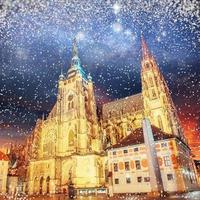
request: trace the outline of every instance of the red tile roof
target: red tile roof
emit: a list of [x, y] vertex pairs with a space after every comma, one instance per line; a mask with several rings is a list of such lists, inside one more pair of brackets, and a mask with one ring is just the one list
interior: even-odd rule
[[9, 159], [7, 155], [0, 151], [0, 160], [9, 161]]
[[[133, 131], [133, 132], [123, 139], [118, 143], [108, 148], [118, 148], [133, 145], [140, 144], [144, 143], [143, 131], [142, 127]], [[160, 129], [154, 126], [152, 126], [151, 125], [154, 138], [155, 141], [166, 139], [173, 138], [176, 136], [172, 135], [171, 135], [164, 132]]]

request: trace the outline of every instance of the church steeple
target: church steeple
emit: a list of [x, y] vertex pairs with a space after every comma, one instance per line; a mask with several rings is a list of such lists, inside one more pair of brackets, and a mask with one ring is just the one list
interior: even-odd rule
[[150, 52], [145, 41], [143, 37], [142, 38], [141, 44], [142, 48], [141, 73], [142, 85], [142, 92], [144, 107], [144, 112], [145, 116], [149, 118], [152, 124], [158, 127], [167, 133], [175, 135], [185, 140], [178, 115], [170, 94], [170, 92], [166, 82], [157, 64], [156, 60]]
[[86, 79], [86, 75], [81, 65], [80, 59], [78, 55], [78, 49], [77, 42], [76, 38], [74, 38], [72, 48], [72, 54], [71, 65], [68, 71], [67, 76], [69, 79], [72, 75], [73, 76], [78, 73], [80, 75], [84, 78]]
[[142, 58], [145, 59], [152, 57], [151, 56], [151, 54], [149, 50], [145, 40], [143, 35], [141, 40], [142, 52]]

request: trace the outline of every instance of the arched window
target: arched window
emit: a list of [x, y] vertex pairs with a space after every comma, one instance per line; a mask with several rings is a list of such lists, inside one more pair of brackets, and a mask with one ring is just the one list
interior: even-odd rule
[[149, 77], [149, 81], [150, 87], [153, 87], [154, 83], [153, 85], [153, 78], [151, 77]]
[[160, 115], [156, 118], [158, 118], [158, 124], [159, 128], [163, 130], [163, 125], [161, 116]]
[[43, 194], [43, 186], [44, 178], [42, 176], [40, 179], [39, 192], [39, 194]]
[[38, 179], [39, 178], [35, 177], [34, 182], [34, 193], [35, 195], [38, 191]]
[[72, 100], [71, 105], [71, 109], [75, 108], [74, 107], [74, 104]]
[[71, 93], [68, 97], [68, 110], [70, 110], [74, 108], [74, 103], [73, 98], [74, 98], [72, 94]]
[[70, 146], [74, 146], [75, 142], [75, 135], [73, 131], [71, 129], [68, 136], [68, 145]]
[[48, 176], [46, 180], [46, 186], [47, 188], [46, 189], [48, 195], [50, 191], [50, 177]]

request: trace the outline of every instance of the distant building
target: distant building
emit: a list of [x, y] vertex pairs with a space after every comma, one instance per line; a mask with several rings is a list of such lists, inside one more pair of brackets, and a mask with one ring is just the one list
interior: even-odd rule
[[0, 194], [3, 193], [3, 194], [6, 193], [7, 178], [8, 170], [8, 166], [9, 160], [7, 155], [0, 151]]
[[[144, 142], [143, 132], [143, 128], [138, 128], [123, 139], [118, 143], [109, 148], [108, 153], [109, 169], [112, 173], [113, 193], [150, 193], [152, 187], [150, 183], [151, 178], [149, 172], [149, 168], [146, 149]], [[152, 126], [152, 130], [155, 141], [157, 156], [158, 161], [162, 179], [163, 187], [165, 192], [179, 192], [188, 191], [197, 188], [197, 179], [194, 167], [194, 163], [190, 155], [189, 147], [185, 143], [181, 142], [179, 138], [171, 134], [172, 135], [167, 134], [154, 126]]]

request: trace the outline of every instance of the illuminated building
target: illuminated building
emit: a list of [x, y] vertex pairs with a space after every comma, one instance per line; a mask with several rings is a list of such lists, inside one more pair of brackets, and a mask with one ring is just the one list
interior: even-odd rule
[[[131, 133], [123, 139], [118, 143], [109, 148], [108, 152], [108, 156], [110, 171], [112, 171], [113, 193], [151, 193], [154, 186], [156, 185], [150, 182], [157, 176], [150, 176], [150, 161], [147, 156], [148, 152], [144, 142], [144, 134], [143, 136], [144, 127], [142, 128], [138, 128]], [[167, 134], [156, 127], [152, 126], [151, 128], [152, 130], [155, 142], [156, 153], [159, 166], [158, 169], [156, 167], [156, 172], [160, 171], [162, 179], [162, 184], [164, 192], [181, 192], [191, 190], [197, 188], [197, 178], [195, 172], [194, 164], [189, 152], [187, 144], [181, 142], [177, 136], [171, 134]]]
[[3, 193], [3, 194], [6, 193], [7, 178], [8, 170], [8, 166], [9, 160], [7, 156], [7, 155], [0, 151], [0, 194]]
[[[102, 113], [99, 121], [96, 112], [96, 104], [93, 86], [92, 78], [84, 72], [79, 59], [76, 41], [74, 40], [71, 65], [65, 77], [62, 73], [59, 78], [57, 100], [47, 119], [42, 119], [37, 121], [36, 126], [32, 134], [27, 141], [27, 145], [29, 161], [27, 176], [27, 185], [29, 194], [39, 194], [63, 192], [67, 191], [68, 185], [72, 183], [78, 192], [84, 191], [91, 191], [96, 192], [98, 188], [105, 188], [108, 184], [108, 178], [113, 174], [112, 178], [115, 182], [115, 172], [111, 173], [113, 169], [107, 162], [112, 162], [110, 151], [107, 158], [105, 149], [111, 147], [120, 149], [115, 152], [122, 152], [116, 159], [117, 164], [119, 160], [122, 173], [119, 178], [122, 182], [120, 181], [121, 192], [125, 192], [123, 188], [128, 190], [125, 180], [127, 172], [122, 171], [125, 169], [122, 159], [130, 162], [130, 168], [134, 173], [138, 172], [137, 179], [141, 185], [140, 192], [146, 192], [151, 191], [149, 180], [148, 164], [146, 163], [147, 157], [145, 151], [143, 135], [141, 135], [142, 125], [142, 121], [144, 117], [149, 119], [153, 128], [153, 134], [160, 134], [161, 138], [155, 138], [156, 142], [156, 150], [158, 154], [164, 190], [169, 191], [183, 191], [193, 188], [193, 180], [195, 183], [195, 176], [189, 148], [181, 127], [176, 109], [171, 98], [169, 90], [154, 58], [149, 51], [143, 38], [142, 43], [142, 67], [141, 71], [142, 85], [142, 92], [138, 94], [111, 102], [104, 104], [102, 109]], [[118, 147], [129, 137], [134, 140], [128, 146]], [[135, 165], [141, 165], [141, 170], [135, 172]], [[176, 184], [178, 175], [182, 181], [178, 187]], [[130, 180], [135, 181], [133, 173], [131, 178], [126, 180], [128, 185]], [[123, 154], [123, 150], [127, 150], [128, 154]], [[155, 166], [156, 160], [152, 157], [155, 161], [151, 166]], [[139, 143], [135, 138], [140, 137]], [[138, 148], [138, 152], [133, 150]], [[155, 169], [150, 171], [155, 173]], [[138, 162], [133, 162], [137, 159]], [[116, 190], [116, 183], [114, 190]]]
[[76, 41], [74, 39], [71, 65], [67, 73], [67, 77], [61, 74], [59, 81], [57, 101], [46, 120], [43, 119], [38, 121], [32, 137], [32, 147], [30, 150], [30, 159], [28, 171], [28, 187], [29, 194], [57, 193], [66, 191], [69, 183], [72, 182], [76, 189], [98, 188], [103, 186], [105, 178], [104, 171], [104, 164], [105, 156], [102, 147], [97, 118], [96, 113], [96, 106], [91, 75], [86, 75], [82, 68], [78, 54]]

